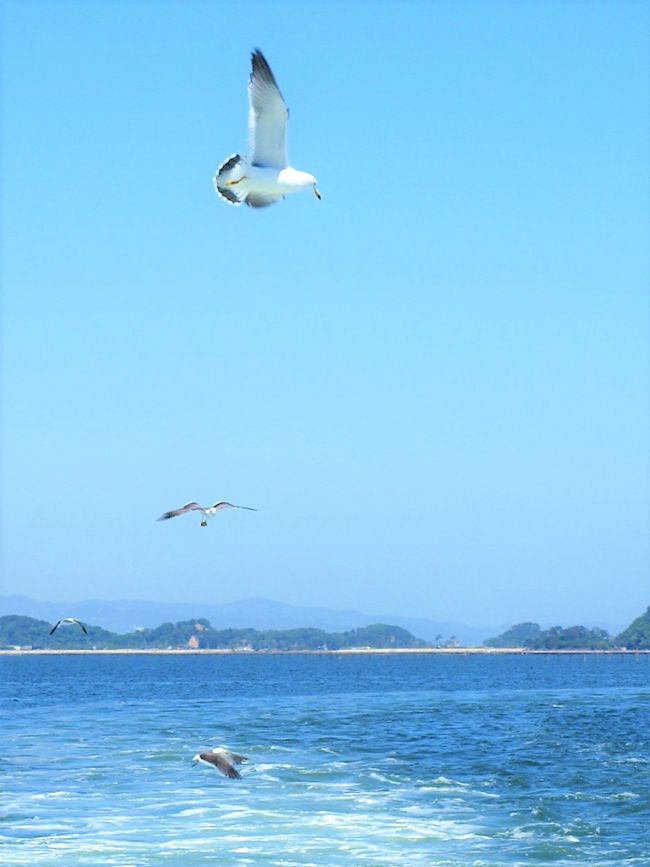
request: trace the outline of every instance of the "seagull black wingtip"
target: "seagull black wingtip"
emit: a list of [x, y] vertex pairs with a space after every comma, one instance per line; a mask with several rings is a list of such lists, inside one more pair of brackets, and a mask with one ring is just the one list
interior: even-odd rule
[[271, 84], [279, 90], [276, 80], [268, 62], [262, 52], [259, 48], [255, 48], [251, 54], [252, 69], [251, 78], [257, 75], [264, 80]]

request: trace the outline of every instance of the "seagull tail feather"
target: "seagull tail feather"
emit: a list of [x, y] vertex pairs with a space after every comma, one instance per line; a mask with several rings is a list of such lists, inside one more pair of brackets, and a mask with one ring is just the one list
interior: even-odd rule
[[244, 176], [247, 163], [245, 159], [238, 154], [234, 154], [224, 161], [218, 169], [213, 179], [214, 183], [215, 192], [232, 205], [241, 205], [246, 196], [246, 190], [241, 189], [238, 183]]

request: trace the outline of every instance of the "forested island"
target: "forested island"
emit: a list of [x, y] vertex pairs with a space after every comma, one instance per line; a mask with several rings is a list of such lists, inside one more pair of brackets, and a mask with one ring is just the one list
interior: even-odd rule
[[50, 635], [52, 623], [21, 615], [0, 616], [0, 649], [129, 649], [138, 650], [187, 649], [191, 650], [214, 649], [245, 651], [335, 650], [358, 648], [384, 649], [405, 648], [424, 648], [432, 646], [401, 627], [376, 624], [339, 633], [329, 633], [316, 628], [273, 630], [258, 630], [251, 628], [227, 629], [214, 629], [207, 619], [201, 618], [163, 624], [155, 628], [142, 628], [126, 634], [117, 634], [86, 623], [87, 634], [76, 624], [66, 624]]
[[[458, 642], [452, 638], [443, 645], [430, 643], [415, 637], [403, 627], [378, 624], [333, 633], [312, 627], [276, 630], [259, 630], [251, 628], [214, 629], [205, 617], [164, 624], [154, 628], [141, 628], [125, 634], [114, 633], [95, 625], [85, 624], [86, 634], [78, 623], [64, 624], [51, 635], [52, 623], [21, 615], [0, 616], [0, 650], [32, 649], [37, 650], [218, 650], [272, 652], [277, 651], [326, 651], [364, 649], [376, 650], [458, 648]], [[632, 622], [628, 628], [615, 637], [603, 629], [580, 626], [543, 628], [535, 622], [526, 622], [514, 625], [500, 635], [483, 641], [483, 647], [490, 649], [508, 648], [535, 651], [590, 650], [650, 650], [650, 605], [646, 612]]]
[[565, 649], [606, 650], [621, 648], [632, 650], [650, 649], [650, 605], [645, 613], [637, 618], [620, 634], [613, 637], [604, 629], [596, 628], [589, 629], [583, 626], [573, 626], [565, 628], [556, 626], [544, 630], [536, 622], [526, 622], [514, 625], [500, 635], [484, 641], [484, 645], [491, 648], [520, 647], [532, 650], [561, 650]]

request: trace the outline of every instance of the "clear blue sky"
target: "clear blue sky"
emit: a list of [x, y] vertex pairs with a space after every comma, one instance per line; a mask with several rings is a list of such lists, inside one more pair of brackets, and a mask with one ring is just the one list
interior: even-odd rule
[[[256, 595], [291, 602], [495, 625], [522, 621], [627, 623], [650, 602], [648, 567], [648, 6], [643, 3], [8, 3], [4, 11], [4, 356], [3, 591], [42, 599], [129, 598], [218, 602]], [[317, 176], [324, 200], [299, 195], [266, 210], [234, 209], [215, 196], [210, 178], [221, 160], [246, 146], [248, 55], [257, 45], [266, 53], [291, 110], [289, 145], [292, 164]], [[260, 510], [222, 513], [203, 531], [194, 516], [156, 524], [158, 514], [190, 500], [228, 499]]]

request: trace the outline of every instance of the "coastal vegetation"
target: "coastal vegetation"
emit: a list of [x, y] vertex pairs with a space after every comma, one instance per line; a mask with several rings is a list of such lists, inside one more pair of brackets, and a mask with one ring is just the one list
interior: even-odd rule
[[616, 640], [626, 647], [632, 649], [650, 649], [650, 605], [645, 613], [641, 615], [632, 622], [629, 627], [620, 634]]
[[538, 623], [526, 622], [514, 625], [498, 636], [484, 641], [485, 646], [494, 648], [513, 647], [521, 647], [533, 650], [557, 650], [570, 649], [603, 650], [622, 648], [632, 650], [650, 649], [650, 605], [645, 613], [633, 621], [628, 628], [616, 636], [610, 636], [606, 630], [597, 627], [592, 629], [582, 626], [571, 626], [566, 628], [556, 626], [543, 630]]
[[[329, 632], [311, 627], [274, 630], [259, 630], [252, 628], [214, 629], [206, 618], [189, 619], [173, 623], [166, 622], [155, 628], [142, 628], [123, 634], [114, 633], [96, 625], [87, 624], [87, 635], [75, 624], [63, 625], [52, 635], [50, 622], [21, 615], [0, 616], [0, 649], [24, 648], [61, 650], [74, 649], [140, 650], [159, 649], [215, 649], [241, 651], [279, 651], [369, 649], [407, 649], [437, 647], [453, 648], [460, 646], [454, 637], [441, 644], [442, 636], [438, 636], [434, 645], [415, 637], [404, 628], [383, 624], [375, 624], [342, 632]], [[650, 650], [650, 605], [646, 612], [637, 618], [619, 635], [611, 637], [605, 629], [580, 626], [542, 628], [536, 622], [525, 622], [514, 625], [499, 635], [482, 642], [486, 648], [522, 648], [532, 650]]]
[[555, 626], [546, 630], [542, 630], [537, 636], [529, 640], [525, 646], [531, 649], [571, 649], [604, 650], [619, 646], [606, 630], [599, 628], [589, 629], [583, 626], [572, 626], [565, 628]]
[[539, 624], [532, 622], [525, 622], [512, 626], [500, 635], [486, 640], [482, 643], [486, 646], [495, 648], [528, 646], [526, 643], [536, 638], [542, 631]]
[[215, 630], [207, 619], [201, 618], [163, 624], [155, 628], [144, 628], [125, 634], [112, 633], [97, 626], [87, 624], [88, 635], [75, 626], [64, 626], [50, 636], [51, 624], [46, 621], [19, 615], [0, 616], [0, 649], [15, 648], [52, 649], [82, 649], [86, 648], [109, 649], [223, 649], [252, 651], [331, 650], [358, 648], [386, 649], [397, 648], [422, 648], [431, 646], [401, 627], [382, 624], [375, 624], [339, 633], [330, 633], [314, 628], [275, 630], [257, 630], [252, 628]]

